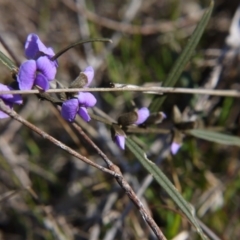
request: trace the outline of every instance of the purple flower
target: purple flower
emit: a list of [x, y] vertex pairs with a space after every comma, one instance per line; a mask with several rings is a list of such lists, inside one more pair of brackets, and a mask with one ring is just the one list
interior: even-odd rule
[[25, 52], [26, 56], [29, 60], [26, 61], [20, 66], [18, 75], [17, 76], [17, 80], [19, 84], [19, 88], [22, 90], [30, 90], [35, 85], [39, 86], [44, 90], [49, 90], [49, 82], [55, 78], [56, 73], [56, 69], [58, 65], [56, 60], [52, 61], [51, 59], [54, 55], [52, 48], [48, 48], [44, 45], [36, 34], [30, 34], [27, 39], [25, 46]]
[[77, 113], [83, 118], [83, 120], [87, 121], [87, 122], [91, 120], [91, 119], [87, 111], [88, 106], [89, 107], [93, 107], [96, 103], [97, 101], [96, 99], [91, 93], [87, 92], [79, 92], [77, 97], [75, 98], [70, 99], [64, 102], [62, 106], [61, 113], [62, 117], [66, 120], [71, 122], [74, 121], [75, 118]]
[[[97, 101], [93, 94], [92, 94], [88, 92], [79, 92], [77, 96], [68, 100], [63, 103], [61, 111], [61, 114], [64, 119], [71, 122], [75, 120], [76, 115], [79, 114], [82, 118], [83, 120], [87, 121], [87, 122], [91, 120], [91, 119], [87, 111], [87, 108], [94, 107]], [[94, 72], [93, 68], [89, 65], [83, 72], [87, 78], [87, 82], [85, 86], [84, 87], [88, 86], [91, 82], [94, 76]]]
[[181, 146], [181, 144], [174, 142], [172, 142], [171, 147], [171, 153], [174, 155], [177, 153]]
[[[2, 94], [1, 96], [0, 94], [0, 98], [4, 101], [4, 103], [12, 109], [13, 108], [13, 104], [22, 104], [22, 99], [20, 95], [6, 94]], [[10, 87], [0, 83], [0, 91], [7, 91], [14, 90]], [[1, 111], [0, 112], [0, 119], [9, 117], [10, 116], [5, 113]]]
[[[148, 117], [149, 117], [150, 113], [148, 109], [149, 108], [143, 107], [133, 112], [122, 114], [118, 119], [119, 129], [121, 125], [122, 126], [127, 126], [133, 124], [139, 125], [145, 122]], [[124, 132], [118, 131], [115, 135], [113, 139], [120, 149], [121, 148], [123, 151], [125, 148], [125, 140], [126, 136]]]

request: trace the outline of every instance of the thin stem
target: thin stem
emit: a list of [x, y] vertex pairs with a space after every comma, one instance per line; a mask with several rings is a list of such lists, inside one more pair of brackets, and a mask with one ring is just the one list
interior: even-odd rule
[[12, 110], [7, 106], [4, 103], [0, 98], [0, 110], [7, 114], [11, 117], [24, 125], [41, 136], [45, 139], [49, 140], [51, 142], [62, 149], [67, 152], [71, 155], [94, 167], [115, 177], [116, 177], [116, 172], [113, 171], [99, 165], [93, 162], [87, 158], [83, 156], [64, 144], [60, 141], [56, 139], [42, 130], [37, 127], [26, 120], [24, 119], [13, 110]]
[[154, 220], [144, 206], [132, 188], [123, 176], [118, 166], [113, 163], [112, 162], [98, 147], [88, 136], [81, 128], [81, 127], [77, 125], [79, 124], [73, 123], [73, 125], [75, 128], [83, 137], [97, 152], [103, 159], [106, 163], [110, 169], [117, 173], [115, 178], [118, 183], [124, 190], [130, 199], [138, 209], [144, 220], [145, 220], [156, 235], [158, 239], [165, 240], [167, 240], [166, 239], [162, 232]]
[[[240, 91], [238, 90], [222, 90], [200, 89], [181, 88], [165, 87], [129, 87], [125, 86], [127, 87], [115, 88], [87, 88], [55, 89], [50, 89], [45, 92], [46, 93], [50, 93], [71, 92], [142, 92], [152, 94], [167, 93], [176, 94], [174, 93], [187, 94], [192, 94], [209, 95], [227, 97], [235, 97], [239, 98], [240, 96]], [[38, 90], [13, 90], [11, 91], [0, 91], [0, 95], [5, 94], [37, 94], [41, 92]]]
[[112, 40], [111, 39], [99, 38], [95, 38], [93, 39], [87, 40], [83, 40], [70, 45], [71, 46], [68, 46], [60, 51], [51, 58], [52, 61], [56, 60], [59, 57], [64, 53], [70, 49], [81, 44], [83, 44], [93, 42], [107, 42], [112, 43]]

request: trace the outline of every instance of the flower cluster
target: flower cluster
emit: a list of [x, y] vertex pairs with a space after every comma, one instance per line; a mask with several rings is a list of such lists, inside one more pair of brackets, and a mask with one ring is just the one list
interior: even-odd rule
[[[75, 119], [76, 115], [79, 114], [81, 118], [87, 122], [91, 120], [91, 118], [87, 112], [87, 108], [94, 107], [97, 101], [93, 94], [92, 94], [88, 92], [79, 92], [77, 95], [70, 99], [65, 101], [62, 105], [61, 114], [64, 119], [71, 122]], [[83, 77], [79, 80], [85, 79], [85, 81], [83, 87], [86, 87], [90, 85], [94, 76], [94, 72], [93, 67], [89, 66], [79, 75]], [[79, 82], [77, 78], [75, 81]]]
[[[53, 49], [44, 45], [36, 34], [29, 34], [29, 35], [25, 44], [25, 54], [28, 59], [20, 66], [17, 77], [18, 86], [20, 90], [29, 90], [36, 86], [45, 92], [50, 87], [49, 82], [55, 79], [55, 77], [57, 70], [58, 64], [54, 57], [55, 54]], [[112, 124], [112, 137], [115, 142], [121, 149], [125, 150], [125, 142], [126, 136], [125, 131], [129, 125], [140, 125], [140, 127], [144, 127], [150, 124], [157, 124], [167, 117], [165, 114], [161, 112], [150, 114], [148, 108], [144, 107], [137, 110], [123, 114], [118, 118], [117, 123]], [[77, 114], [85, 121], [90, 122], [91, 118], [88, 112], [87, 108], [94, 107], [97, 101], [93, 94], [89, 92], [67, 93], [62, 92], [60, 97], [61, 105], [62, 105], [61, 112], [62, 117], [69, 122], [73, 122]], [[84, 88], [90, 85], [94, 77], [94, 69], [89, 65], [69, 86], [69, 88]], [[22, 104], [22, 99], [20, 95], [4, 94], [0, 96], [6, 105], [12, 108], [14, 104]], [[177, 130], [175, 130], [171, 146], [171, 150], [172, 154], [176, 154], [181, 146], [180, 138]], [[13, 89], [10, 86], [0, 84], [0, 91], [8, 91]], [[181, 124], [181, 117], [177, 111], [174, 121], [175, 124]], [[5, 118], [9, 116], [0, 110], [0, 118]]]
[[[0, 94], [0, 98], [3, 100], [6, 105], [12, 109], [13, 108], [13, 104], [22, 104], [22, 99], [20, 95], [6, 94], [2, 94], [1, 96]], [[0, 83], [0, 91], [9, 91], [13, 89], [10, 87]], [[1, 111], [0, 112], [0, 119], [6, 118], [10, 116], [5, 113]]]
[[49, 81], [53, 80], [55, 79], [56, 71], [58, 65], [56, 60], [50, 60], [55, 55], [52, 48], [48, 48], [44, 45], [36, 34], [30, 34], [27, 39], [25, 46], [25, 55], [29, 60], [26, 61], [20, 66], [17, 78], [18, 83], [21, 90], [28, 90], [32, 89], [35, 85], [39, 86], [44, 91], [49, 89]]

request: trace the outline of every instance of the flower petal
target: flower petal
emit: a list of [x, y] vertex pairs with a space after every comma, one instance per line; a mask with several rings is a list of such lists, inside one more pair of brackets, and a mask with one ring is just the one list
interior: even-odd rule
[[125, 148], [125, 137], [121, 135], [116, 135], [115, 137], [115, 141], [119, 148], [121, 148], [123, 151]]
[[28, 59], [36, 59], [37, 55], [38, 57], [39, 52], [44, 52], [42, 53], [48, 54], [48, 50], [46, 46], [42, 43], [40, 39], [37, 35], [32, 33], [28, 35], [27, 40], [25, 44], [25, 54]]
[[181, 144], [174, 142], [172, 142], [171, 147], [171, 153], [174, 155], [177, 153], [181, 146]]
[[79, 104], [77, 99], [71, 99], [66, 101], [65, 101], [62, 106], [61, 113], [62, 117], [66, 120], [71, 122], [75, 119], [77, 111], [78, 111], [78, 106]]
[[93, 79], [94, 75], [94, 69], [90, 66], [89, 66], [82, 72], [87, 76], [88, 82], [85, 86], [86, 87], [90, 85]]
[[[9, 103], [22, 104], [23, 100], [22, 102], [22, 97], [18, 94], [2, 94], [1, 96], [0, 94], [0, 98], [1, 98]], [[13, 88], [6, 85], [0, 83], [0, 91], [8, 91], [13, 90]]]
[[137, 111], [138, 115], [138, 120], [134, 123], [138, 125], [141, 124], [146, 121], [147, 118], [149, 117], [150, 113], [148, 109], [149, 108], [144, 107], [142, 108]]
[[[0, 119], [8, 118], [9, 116], [9, 115], [1, 111], [0, 112]], [[5, 102], [4, 103], [12, 109], [13, 104]]]
[[47, 56], [43, 56], [39, 58], [36, 61], [37, 65], [37, 69], [49, 80], [53, 80], [55, 78], [56, 72], [56, 67], [53, 61], [51, 61]]
[[91, 107], [95, 106], [95, 105], [97, 101], [93, 94], [92, 94], [88, 92], [79, 92], [78, 96], [79, 104], [85, 107]]
[[47, 50], [47, 55], [51, 57], [55, 55], [55, 54], [52, 48], [50, 47], [48, 47]]
[[91, 118], [88, 113], [86, 108], [84, 107], [80, 107], [78, 113], [84, 121], [88, 122], [92, 119]]
[[17, 79], [19, 86], [20, 90], [28, 90], [32, 89], [33, 83], [34, 85], [36, 69], [37, 68], [35, 60], [29, 60], [27, 61], [26, 61], [20, 66], [18, 76], [17, 74]]
[[47, 79], [43, 74], [39, 73], [36, 75], [36, 77], [34, 85], [38, 85], [40, 87], [45, 91], [49, 89], [49, 83]]

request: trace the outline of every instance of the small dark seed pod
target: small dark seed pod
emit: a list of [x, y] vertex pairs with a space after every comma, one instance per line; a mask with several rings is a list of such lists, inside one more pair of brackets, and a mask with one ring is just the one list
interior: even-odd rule
[[88, 78], [87, 78], [86, 74], [85, 74], [82, 72], [81, 71], [79, 75], [69, 86], [69, 88], [81, 88], [85, 86], [88, 82]]
[[119, 116], [118, 120], [118, 124], [122, 126], [127, 126], [135, 123], [138, 119], [138, 115], [136, 111], [131, 112], [125, 113]]

